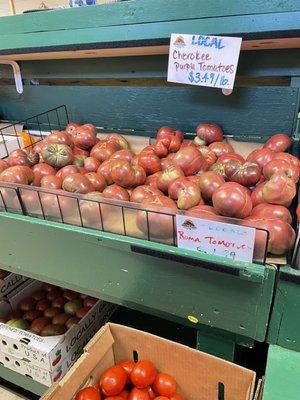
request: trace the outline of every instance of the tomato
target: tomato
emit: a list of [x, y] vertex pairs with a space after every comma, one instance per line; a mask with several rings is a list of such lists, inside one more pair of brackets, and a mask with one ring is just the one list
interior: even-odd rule
[[160, 158], [156, 155], [154, 149], [152, 153], [148, 151], [147, 152], [143, 152], [143, 151], [138, 154], [135, 159], [135, 163], [142, 167], [145, 171], [147, 175], [151, 175], [161, 170], [162, 169], [161, 164]]
[[89, 151], [81, 149], [81, 148], [74, 146], [73, 150], [73, 154], [74, 156], [78, 155], [82, 156], [89, 157], [90, 153], [89, 155]]
[[96, 158], [92, 157], [86, 157], [84, 160], [84, 168], [89, 172], [96, 172], [100, 166], [101, 165], [99, 161]]
[[42, 177], [50, 175], [54, 175], [56, 174], [56, 170], [51, 166], [45, 163], [41, 163], [34, 165], [32, 168], [32, 170], [34, 174], [34, 179], [32, 183], [33, 186], [40, 186], [40, 184]]
[[171, 396], [169, 400], [183, 400], [182, 396], [181, 396], [177, 393], [176, 393], [172, 396]]
[[267, 219], [258, 218], [250, 217], [245, 219], [245, 223], [250, 226], [251, 226], [267, 230], [269, 232], [268, 251], [269, 252], [275, 255], [284, 255], [288, 251], [292, 249], [295, 241], [295, 233], [293, 229], [290, 225], [279, 218]]
[[121, 396], [121, 399], [126, 400], [128, 399], [129, 395], [129, 391], [125, 390], [123, 390], [119, 395], [120, 398]]
[[111, 174], [111, 168], [115, 160], [111, 159], [109, 159], [105, 161], [98, 167], [97, 173], [101, 174], [105, 179], [107, 184], [110, 185], [114, 183]]
[[217, 141], [212, 143], [208, 146], [211, 151], [213, 151], [217, 158], [221, 157], [222, 155], [230, 153], [234, 153], [234, 150], [232, 146], [225, 142]]
[[227, 178], [225, 171], [225, 165], [227, 164], [216, 162], [218, 163], [213, 164], [209, 169], [209, 170], [218, 174], [224, 179], [228, 179]]
[[146, 174], [143, 168], [138, 165], [131, 165], [128, 161], [124, 160], [114, 160], [111, 165], [111, 176], [114, 182], [118, 185], [126, 188], [135, 187], [141, 185], [145, 182], [146, 178]]
[[235, 160], [240, 161], [240, 163], [244, 163], [245, 161], [244, 157], [236, 153], [226, 153], [228, 154], [224, 154], [217, 159], [217, 162], [220, 163], [226, 164], [228, 161]]
[[168, 189], [169, 187], [176, 179], [180, 177], [184, 177], [184, 174], [180, 167], [177, 166], [172, 164], [168, 167], [159, 175], [158, 174], [157, 183], [157, 188], [165, 193], [168, 193]]
[[65, 144], [50, 143], [46, 143], [42, 148], [41, 153], [41, 155], [44, 161], [45, 162], [50, 165], [56, 168], [64, 167], [65, 166], [72, 163], [73, 159], [73, 153], [70, 147]]
[[29, 185], [30, 184], [34, 181], [34, 173], [31, 168], [30, 168], [27, 166], [22, 166], [18, 165], [20, 166], [15, 166], [15, 171], [24, 172], [27, 176]]
[[101, 376], [99, 381], [99, 385], [104, 395], [109, 396], [115, 396], [121, 393], [125, 386], [127, 381], [127, 374], [123, 368], [119, 365], [115, 365], [105, 371]]
[[231, 160], [226, 163], [225, 168], [225, 173], [227, 177], [230, 181], [239, 183], [241, 185], [250, 187], [256, 185], [261, 178], [262, 170], [261, 166], [256, 162], [246, 162], [243, 164], [236, 160]]
[[70, 122], [65, 128], [66, 133], [70, 134], [72, 137], [73, 132], [80, 126], [82, 125], [79, 123], [74, 122]]
[[204, 205], [200, 205], [193, 207], [186, 211], [185, 214], [191, 216], [206, 219], [218, 220], [221, 218], [215, 216], [217, 216], [218, 215], [216, 211], [212, 206]]
[[46, 317], [39, 317], [32, 321], [30, 328], [30, 330], [37, 334], [40, 334], [41, 332], [47, 325], [51, 324], [51, 319]]
[[168, 191], [169, 197], [173, 199], [173, 200], [177, 200], [177, 206], [179, 209], [186, 210], [199, 204], [205, 204], [201, 196], [200, 189], [198, 184], [190, 181], [184, 177], [179, 177], [173, 182], [169, 186]]
[[222, 142], [223, 140], [223, 132], [221, 128], [217, 124], [211, 123], [202, 123], [197, 126], [196, 131], [197, 137], [195, 138], [195, 142], [199, 145], [203, 145], [210, 144], [214, 142]]
[[[161, 159], [161, 170], [163, 171], [172, 165], [174, 165], [173, 161], [172, 160], [172, 159], [167, 156], [166, 158]], [[173, 156], [175, 154], [173, 153], [169, 153]]]
[[159, 140], [169, 136], [170, 135], [174, 132], [174, 129], [172, 127], [168, 126], [161, 126], [158, 130], [156, 136], [157, 139]]
[[56, 176], [63, 180], [68, 176], [72, 174], [76, 174], [79, 173], [79, 168], [75, 165], [68, 165], [60, 169], [59, 170], [56, 174]]
[[173, 153], [177, 152], [180, 148], [183, 140], [183, 134], [182, 132], [178, 130], [174, 131], [175, 130], [171, 131], [170, 132], [169, 127], [161, 127], [157, 133], [156, 140], [154, 147], [155, 152], [157, 156], [161, 158], [166, 156], [169, 152]]
[[36, 305], [36, 301], [32, 298], [31, 297], [27, 297], [19, 302], [18, 307], [21, 311], [29, 311], [34, 309]]
[[226, 182], [213, 193], [212, 199], [213, 205], [217, 212], [222, 215], [230, 217], [239, 218], [244, 218], [250, 215], [252, 208], [252, 202], [250, 196], [247, 192], [244, 187], [237, 183], [233, 182]]
[[97, 389], [93, 387], [86, 387], [78, 392], [76, 395], [75, 400], [101, 400], [101, 396]]
[[56, 144], [61, 144], [65, 145], [70, 146], [72, 147], [73, 143], [71, 136], [67, 132], [61, 131], [56, 131], [47, 136], [46, 139], [45, 139], [47, 143]]
[[84, 155], [74, 155], [73, 159], [73, 163], [72, 164], [77, 166], [78, 167], [83, 167], [84, 165], [84, 161], [87, 157]]
[[292, 141], [290, 137], [285, 134], [281, 133], [278, 133], [269, 138], [263, 147], [271, 150], [275, 152], [283, 152], [288, 149], [291, 145]]
[[[32, 163], [29, 159], [25, 150], [20, 149], [16, 149], [10, 153], [7, 159], [7, 163], [8, 162], [10, 166], [25, 166], [30, 167], [34, 164], [36, 164], [37, 163]], [[39, 159], [39, 157], [37, 161], [38, 163]], [[38, 156], [38, 153], [34, 153], [37, 154]]]
[[117, 144], [120, 148], [121, 149], [128, 149], [129, 147], [129, 145], [127, 141], [123, 136], [116, 133], [111, 133], [106, 136], [105, 139], [108, 142], [113, 142]]
[[124, 398], [125, 397], [117, 396], [110, 396], [105, 398], [107, 399], [105, 400], [123, 400]]
[[246, 161], [257, 162], [262, 168], [267, 164], [274, 158], [275, 154], [276, 153], [267, 148], [263, 148], [261, 149], [257, 149], [253, 151], [247, 156]]
[[10, 165], [9, 165], [7, 161], [3, 160], [0, 159], [0, 173], [4, 171], [5, 169], [9, 168]]
[[72, 132], [72, 140], [73, 138], [74, 145], [81, 149], [86, 150], [90, 150], [96, 143], [96, 129], [90, 129], [89, 126], [83, 125], [80, 126]]
[[298, 158], [288, 153], [280, 152], [279, 153], [275, 153], [274, 158], [272, 159], [277, 160], [281, 159], [279, 160], [289, 161], [293, 166], [299, 170], [300, 166], [300, 162]]
[[130, 200], [131, 202], [140, 203], [144, 200], [150, 196], [157, 195], [163, 195], [163, 193], [158, 189], [154, 187], [145, 185], [144, 185], [136, 187], [131, 193], [130, 198]]
[[147, 389], [139, 389], [135, 387], [136, 388], [133, 388], [129, 395], [128, 400], [152, 400], [149, 393]]
[[163, 396], [157, 396], [159, 397], [155, 397], [154, 400], [169, 400], [169, 397]]
[[62, 187], [62, 179], [57, 176], [53, 175], [50, 175], [42, 177], [40, 185], [42, 188], [55, 189], [61, 189]]
[[183, 172], [187, 176], [193, 175], [200, 171], [206, 171], [209, 167], [205, 159], [201, 154], [197, 148], [190, 146], [180, 149], [175, 155], [173, 159], [174, 164], [178, 166]]
[[264, 204], [259, 204], [253, 208], [250, 215], [251, 216], [258, 218], [268, 219], [269, 218], [279, 218], [286, 222], [290, 224], [292, 223], [292, 217], [290, 211], [285, 207], [280, 205]]
[[104, 189], [104, 190], [102, 193], [105, 198], [113, 199], [118, 200], [129, 201], [130, 199], [130, 197], [128, 191], [124, 188], [118, 185], [114, 184], [113, 184]]
[[131, 380], [131, 381], [136, 388], [140, 389], [144, 389], [153, 384], [157, 374], [156, 368], [152, 362], [148, 360], [141, 360], [136, 363], [135, 364], [130, 376]]
[[130, 162], [134, 159], [135, 155], [131, 150], [127, 149], [123, 149], [114, 153], [111, 157], [111, 159], [118, 159], [125, 160], [129, 162]]
[[94, 145], [89, 155], [95, 158], [99, 161], [102, 162], [108, 159], [116, 152], [121, 149], [121, 146], [117, 143], [113, 141], [111, 142], [102, 142], [100, 141]]
[[29, 184], [29, 180], [27, 175], [25, 171], [19, 169], [19, 166], [14, 166], [6, 169], [0, 174], [0, 182], [10, 183], [19, 184], [23, 184], [27, 185]]
[[105, 178], [100, 174], [95, 172], [91, 172], [87, 173], [83, 176], [87, 177], [90, 182], [94, 188], [95, 192], [96, 191], [102, 192], [106, 187], [107, 186]]
[[129, 384], [131, 382], [130, 377], [130, 375], [134, 367], [134, 361], [130, 360], [124, 360], [117, 365], [119, 365], [124, 369], [127, 374], [127, 383]]
[[266, 182], [261, 182], [263, 183], [259, 183], [253, 190], [251, 194], [251, 199], [253, 206], [254, 207], [258, 205], [266, 202], [263, 198], [262, 193], [265, 183]]
[[263, 174], [266, 179], [270, 179], [273, 174], [278, 172], [281, 173], [285, 174], [290, 178], [296, 183], [298, 182], [299, 178], [299, 169], [294, 166], [290, 161], [282, 159], [275, 159], [271, 161], [263, 168]]
[[216, 172], [212, 171], [206, 171], [199, 176], [199, 185], [201, 193], [202, 197], [203, 196], [204, 200], [211, 202], [214, 191], [220, 187], [221, 185], [225, 183], [225, 181], [221, 175]]
[[85, 176], [79, 173], [75, 173], [75, 174], [68, 175], [63, 181], [62, 187], [65, 191], [75, 193], [79, 193], [83, 194], [88, 193], [94, 191], [94, 188], [89, 179]]
[[217, 160], [217, 158], [214, 152], [206, 146], [199, 146], [198, 149], [200, 152], [202, 156], [203, 156], [209, 167], [214, 164]]
[[169, 397], [175, 394], [177, 386], [177, 384], [174, 378], [170, 375], [166, 373], [158, 373], [154, 381], [153, 385], [153, 389], [158, 395]]
[[296, 186], [295, 182], [284, 174], [276, 173], [271, 176], [270, 180], [265, 183], [262, 190], [262, 197], [267, 203], [281, 205], [287, 207], [291, 205], [292, 201], [296, 194]]
[[147, 390], [149, 395], [152, 400], [156, 397], [156, 395], [154, 391], [150, 385], [146, 390]]
[[158, 172], [154, 174], [150, 175], [146, 178], [145, 185], [147, 185], [158, 188], [158, 179], [161, 175], [161, 171]]

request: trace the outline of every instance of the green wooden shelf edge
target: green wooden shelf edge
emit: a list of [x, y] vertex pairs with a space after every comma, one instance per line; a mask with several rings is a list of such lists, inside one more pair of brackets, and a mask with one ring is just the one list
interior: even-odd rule
[[14, 371], [7, 368], [0, 364], [0, 377], [5, 380], [9, 382], [39, 396], [43, 396], [42, 395], [47, 389], [47, 387], [35, 381], [31, 378], [26, 376], [24, 376]]
[[[197, 328], [205, 325], [261, 341], [265, 339], [274, 285], [276, 271], [274, 267], [251, 264], [235, 263], [216, 257], [199, 257], [194, 253], [169, 246], [121, 236], [5, 213], [0, 213], [0, 222], [1, 267], [21, 274], [83, 292], [122, 305]], [[214, 266], [219, 270], [206, 269], [207, 265]], [[141, 253], [149, 251], [150, 255]]]
[[300, 353], [283, 348], [278, 346], [270, 345], [268, 355], [263, 398], [262, 400], [298, 400], [300, 391], [299, 367], [300, 363]]

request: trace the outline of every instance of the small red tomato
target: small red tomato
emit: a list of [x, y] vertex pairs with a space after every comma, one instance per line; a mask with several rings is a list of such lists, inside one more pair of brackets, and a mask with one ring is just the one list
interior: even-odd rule
[[162, 396], [170, 397], [171, 396], [176, 392], [176, 389], [177, 385], [175, 379], [170, 375], [166, 373], [158, 373], [153, 384], [153, 388], [155, 392]]
[[163, 396], [158, 396], [157, 398], [156, 396], [154, 400], [169, 400], [169, 397]]
[[116, 365], [108, 369], [102, 374], [100, 378], [99, 385], [103, 393], [107, 396], [115, 396], [121, 393], [125, 386], [127, 381], [127, 374], [123, 368], [119, 365]]
[[147, 360], [143, 360], [139, 361], [135, 364], [130, 376], [132, 383], [139, 389], [143, 389], [153, 384], [157, 374], [157, 371], [153, 363]]
[[183, 400], [182, 396], [177, 393], [176, 393], [172, 396], [171, 396], [169, 400]]
[[86, 387], [78, 392], [76, 396], [75, 400], [101, 400], [101, 394], [98, 392], [96, 388], [92, 387]]
[[119, 398], [120, 396], [123, 400], [127, 400], [129, 396], [129, 392], [128, 390], [124, 390], [119, 394]]
[[133, 388], [129, 395], [128, 400], [152, 400], [147, 389], [139, 389], [135, 387], [136, 388]]
[[263, 147], [271, 150], [275, 152], [283, 152], [288, 149], [291, 145], [292, 141], [290, 137], [285, 134], [281, 133], [278, 133], [269, 138]]
[[130, 375], [134, 367], [135, 363], [131, 360], [125, 360], [119, 363], [119, 365], [124, 369], [127, 374], [127, 383], [130, 383]]
[[105, 398], [107, 399], [105, 400], [123, 400], [124, 398], [120, 396], [110, 396]]

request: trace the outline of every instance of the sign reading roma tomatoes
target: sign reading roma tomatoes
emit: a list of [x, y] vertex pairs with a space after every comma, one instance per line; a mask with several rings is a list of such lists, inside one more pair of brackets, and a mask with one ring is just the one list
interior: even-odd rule
[[176, 215], [177, 235], [177, 239], [178, 247], [184, 249], [193, 250], [201, 253], [210, 254], [221, 256], [237, 261], [252, 262], [253, 260], [254, 245], [255, 241], [255, 229], [243, 226], [230, 224], [221, 222], [210, 221], [189, 216], [180, 215]]

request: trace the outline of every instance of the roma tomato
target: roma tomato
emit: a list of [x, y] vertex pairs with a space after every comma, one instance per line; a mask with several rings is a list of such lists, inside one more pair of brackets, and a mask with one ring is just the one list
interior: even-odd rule
[[168, 193], [168, 189], [171, 184], [178, 178], [180, 177], [184, 177], [184, 174], [180, 167], [176, 166], [177, 165], [172, 164], [163, 171], [162, 172], [162, 173], [158, 175], [157, 182], [157, 188], [165, 193]]
[[99, 392], [96, 388], [92, 387], [86, 387], [78, 392], [76, 395], [76, 396], [75, 400], [101, 400], [101, 396]]
[[197, 173], [200, 171], [206, 171], [209, 167], [206, 161], [197, 148], [190, 146], [180, 149], [175, 155], [173, 159], [174, 164], [178, 166], [183, 172], [187, 176], [189, 176]]
[[173, 199], [173, 200], [177, 200], [177, 206], [179, 209], [186, 210], [199, 204], [204, 204], [203, 200], [200, 193], [200, 189], [198, 184], [190, 181], [184, 177], [180, 177], [175, 180], [172, 184], [170, 184], [168, 189], [169, 197]]
[[79, 173], [75, 173], [66, 177], [63, 181], [62, 187], [65, 191], [74, 193], [78, 193], [85, 194], [94, 191], [94, 188], [89, 179], [85, 176]]
[[147, 360], [141, 360], [136, 363], [135, 364], [130, 376], [131, 380], [131, 381], [136, 388], [140, 389], [144, 389], [153, 384], [157, 374], [157, 371], [154, 365], [151, 361]]
[[129, 384], [131, 382], [130, 379], [130, 375], [134, 367], [134, 361], [130, 360], [124, 360], [117, 365], [119, 365], [124, 369], [127, 375], [127, 383]]
[[147, 198], [154, 195], [163, 195], [163, 193], [158, 189], [154, 187], [145, 185], [144, 185], [136, 187], [131, 193], [130, 198], [130, 200], [131, 202], [140, 203], [144, 201]]
[[290, 178], [296, 183], [299, 181], [299, 169], [294, 166], [290, 161], [282, 159], [275, 159], [271, 161], [263, 168], [263, 174], [266, 179], [270, 179], [273, 174], [274, 176], [274, 173], [281, 173], [285, 174]]
[[105, 188], [103, 192], [102, 193], [105, 198], [113, 199], [117, 200], [128, 201], [130, 200], [130, 197], [128, 191], [124, 188], [115, 184], [114, 184]]
[[253, 151], [247, 156], [246, 161], [257, 162], [262, 168], [267, 164], [274, 158], [275, 154], [276, 153], [267, 148], [261, 148], [263, 149], [258, 149]]
[[222, 155], [230, 153], [234, 153], [234, 150], [232, 146], [225, 142], [217, 141], [212, 143], [208, 146], [211, 151], [213, 151], [217, 158], [221, 157]]
[[270, 178], [270, 180], [265, 183], [262, 190], [262, 197], [267, 203], [281, 205], [287, 207], [291, 205], [292, 201], [296, 194], [296, 186], [295, 182], [284, 174], [276, 173]]
[[221, 185], [225, 183], [225, 181], [221, 175], [216, 172], [212, 171], [207, 171], [205, 172], [199, 176], [199, 185], [201, 193], [204, 199], [205, 200], [211, 202], [213, 194]]
[[243, 164], [236, 160], [229, 161], [225, 165], [225, 173], [227, 177], [230, 181], [238, 183], [241, 185], [250, 187], [256, 185], [261, 178], [262, 170], [261, 166], [256, 162], [246, 162]]
[[176, 393], [177, 384], [174, 378], [170, 375], [166, 373], [158, 373], [154, 381], [153, 386], [154, 391], [158, 394], [162, 396], [166, 396], [168, 398]]
[[54, 175], [47, 175], [49, 176], [44, 176], [41, 180], [41, 184], [39, 185], [43, 188], [54, 189], [61, 189], [62, 187], [62, 179]]
[[147, 389], [139, 389], [135, 387], [136, 388], [133, 388], [129, 395], [128, 400], [152, 400], [149, 393]]
[[125, 386], [127, 381], [127, 374], [123, 368], [119, 365], [116, 365], [108, 369], [102, 374], [100, 378], [99, 385], [101, 389], [105, 396], [115, 396], [121, 393]]
[[73, 153], [71, 148], [65, 144], [50, 143], [46, 143], [43, 147], [41, 153], [41, 155], [44, 161], [45, 162], [55, 168], [60, 168], [72, 163], [73, 159]]
[[74, 144], [79, 148], [85, 150], [90, 150], [96, 143], [96, 129], [92, 129], [88, 126], [86, 125], [82, 125], [77, 128], [77, 129], [73, 131], [72, 136]]
[[223, 140], [223, 132], [221, 128], [217, 124], [211, 123], [202, 123], [198, 125], [196, 129], [196, 133], [197, 137], [195, 138], [195, 142], [199, 145], [205, 145], [210, 144], [214, 142], [222, 142]]
[[219, 214], [229, 217], [240, 218], [244, 218], [250, 215], [252, 208], [252, 202], [250, 196], [247, 192], [244, 187], [237, 183], [233, 182], [226, 182], [219, 188], [215, 191], [212, 197], [213, 206]]
[[251, 212], [250, 217], [253, 216], [257, 218], [269, 219], [270, 218], [279, 218], [284, 221], [290, 224], [292, 223], [292, 217], [290, 211], [285, 207], [280, 205], [264, 204], [259, 204], [253, 208]]
[[283, 152], [287, 150], [291, 145], [292, 142], [290, 137], [285, 134], [281, 133], [278, 133], [269, 138], [263, 147], [271, 150], [275, 152]]

